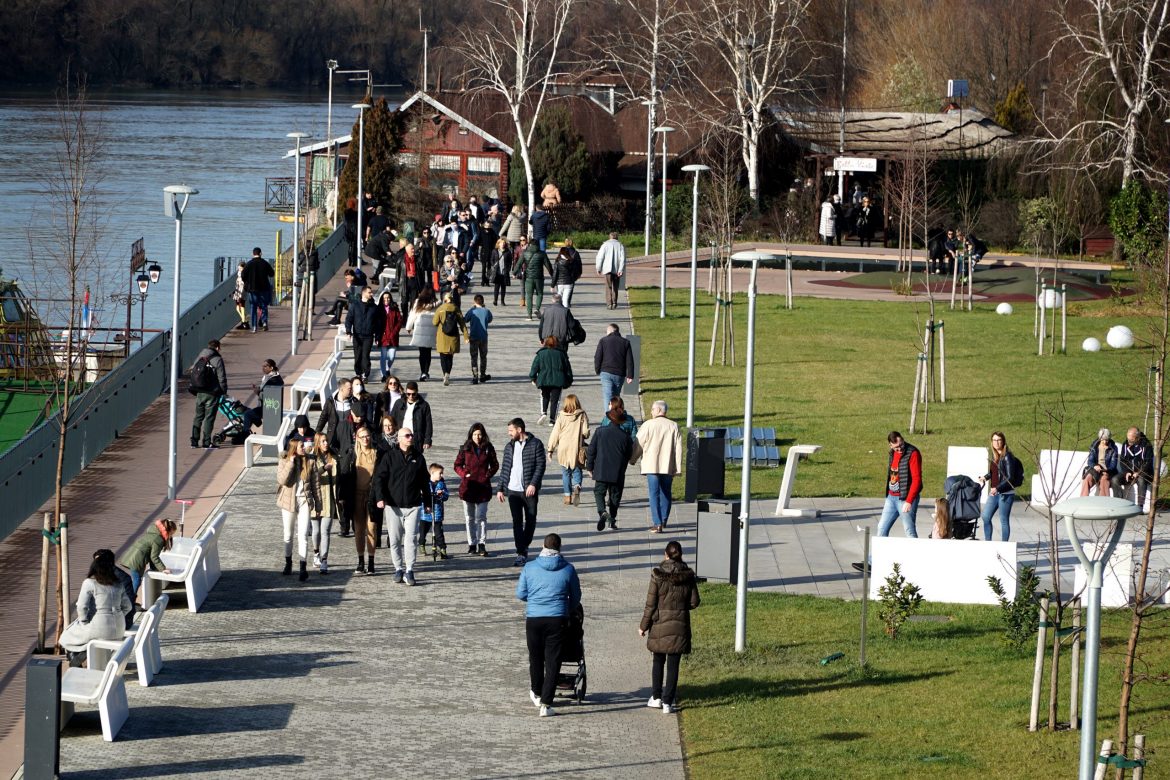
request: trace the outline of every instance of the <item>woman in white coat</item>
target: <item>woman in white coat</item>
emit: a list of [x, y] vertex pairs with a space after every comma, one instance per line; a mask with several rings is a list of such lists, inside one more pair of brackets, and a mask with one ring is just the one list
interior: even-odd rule
[[82, 583], [76, 606], [78, 617], [61, 635], [60, 644], [64, 647], [74, 647], [84, 645], [92, 639], [122, 640], [126, 624], [125, 616], [131, 613], [133, 606], [124, 586], [120, 582], [111, 556], [99, 556], [93, 560], [86, 579]]
[[411, 333], [411, 346], [418, 348], [420, 372], [419, 381], [426, 381], [429, 377], [429, 371], [432, 355], [436, 345], [437, 328], [432, 320], [437, 307], [437, 302], [434, 289], [428, 285], [419, 294], [407, 320], [405, 329]]

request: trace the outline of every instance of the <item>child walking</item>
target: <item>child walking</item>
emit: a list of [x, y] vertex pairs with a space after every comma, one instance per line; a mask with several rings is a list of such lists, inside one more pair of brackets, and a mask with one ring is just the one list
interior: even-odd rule
[[477, 293], [473, 298], [474, 305], [468, 311], [465, 316], [468, 330], [472, 376], [472, 384], [477, 384], [485, 382], [491, 378], [487, 372], [488, 328], [493, 319], [492, 312], [486, 307], [483, 295]]
[[418, 541], [422, 554], [426, 555], [426, 540], [428, 532], [433, 532], [433, 557], [447, 559], [445, 535], [443, 527], [444, 513], [444, 506], [449, 494], [443, 477], [445, 468], [440, 464], [434, 463], [429, 466], [430, 478], [429, 488], [432, 496], [432, 509], [428, 510], [425, 505], [421, 506], [419, 512], [419, 521]]

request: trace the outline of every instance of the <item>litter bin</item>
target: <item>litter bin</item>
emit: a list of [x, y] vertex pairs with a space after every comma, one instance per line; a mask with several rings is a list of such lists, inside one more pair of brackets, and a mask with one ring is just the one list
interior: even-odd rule
[[740, 500], [718, 499], [699, 499], [696, 504], [696, 548], [694, 562], [696, 575], [710, 580], [725, 581], [735, 586], [738, 581], [738, 561], [740, 526]]
[[61, 725], [61, 697], [62, 659], [58, 657], [34, 656], [26, 665], [24, 762], [23, 777], [29, 780], [53, 780], [59, 775], [59, 748]]
[[725, 494], [725, 462], [726, 428], [693, 428], [688, 432], [687, 443], [687, 458], [684, 500], [688, 503], [694, 502], [699, 495], [708, 495], [720, 498]]

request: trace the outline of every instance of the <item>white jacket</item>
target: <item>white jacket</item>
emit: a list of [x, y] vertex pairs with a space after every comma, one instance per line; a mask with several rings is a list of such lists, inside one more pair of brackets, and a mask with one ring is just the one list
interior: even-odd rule
[[596, 269], [598, 273], [607, 274], [611, 273], [620, 274], [624, 273], [626, 259], [624, 247], [618, 239], [608, 239], [601, 245], [596, 256]]
[[437, 329], [433, 322], [435, 308], [425, 309], [420, 309], [416, 306], [410, 312], [405, 328], [412, 333], [410, 345], [416, 347], [425, 347], [433, 350], [436, 346]]

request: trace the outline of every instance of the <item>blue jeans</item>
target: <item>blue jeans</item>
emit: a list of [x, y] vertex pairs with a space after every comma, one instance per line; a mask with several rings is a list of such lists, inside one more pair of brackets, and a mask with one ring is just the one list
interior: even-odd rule
[[991, 522], [998, 507], [1000, 518], [1001, 541], [1008, 541], [1010, 536], [1010, 514], [1015, 495], [1013, 491], [1005, 494], [989, 495], [986, 503], [983, 508], [982, 517], [984, 540], [989, 542], [992, 537], [992, 531]]
[[542, 254], [546, 253], [547, 249], [547, 237], [543, 238], [535, 239], [539, 247]]
[[380, 369], [383, 377], [387, 376], [392, 368], [396, 357], [396, 347], [386, 346], [380, 347]]
[[901, 514], [901, 507], [904, 502], [901, 498], [887, 495], [879, 525], [878, 536], [887, 537], [896, 518], [900, 516], [907, 538], [917, 538], [916, 527], [916, 514], [918, 507], [919, 499], [917, 498], [911, 503], [910, 512]]
[[249, 318], [250, 324], [253, 329], [268, 323], [269, 292], [251, 292], [248, 294], [249, 314]]
[[672, 504], [671, 493], [673, 475], [663, 474], [646, 474], [649, 499], [649, 505], [652, 523], [656, 527], [665, 526], [669, 518]]
[[132, 586], [136, 599], [143, 576], [143, 572], [132, 570], [129, 573], [130, 575]]
[[604, 404], [603, 415], [609, 411], [610, 402], [612, 398], [620, 396], [624, 379], [623, 375], [604, 372], [599, 373], [601, 384]]
[[572, 487], [580, 488], [582, 484], [582, 480], [583, 476], [581, 467], [570, 468], [561, 466], [563, 490], [564, 495], [569, 495], [572, 491]]

